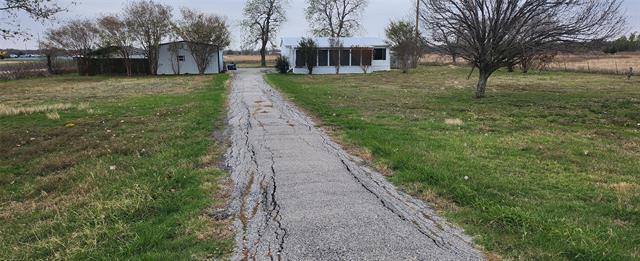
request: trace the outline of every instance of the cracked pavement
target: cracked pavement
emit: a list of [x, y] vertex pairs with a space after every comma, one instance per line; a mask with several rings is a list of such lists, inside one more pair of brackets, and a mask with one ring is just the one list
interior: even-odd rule
[[365, 166], [362, 160], [349, 154], [336, 144], [305, 115], [265, 82], [260, 69], [243, 69], [234, 74], [229, 102], [229, 133], [231, 144], [226, 156], [234, 186], [229, 210], [235, 215], [234, 226], [236, 231], [234, 260], [475, 260], [484, 259], [481, 253], [472, 246], [470, 237], [450, 225], [426, 204], [399, 191], [380, 174]]

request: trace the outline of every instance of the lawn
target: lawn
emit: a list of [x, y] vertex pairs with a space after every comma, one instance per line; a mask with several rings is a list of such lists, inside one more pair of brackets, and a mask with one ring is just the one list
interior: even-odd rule
[[223, 185], [227, 175], [216, 166], [225, 148], [212, 137], [223, 127], [227, 75], [211, 76], [125, 78], [64, 76], [0, 82], [0, 260], [47, 259], [195, 259], [224, 257], [232, 250], [233, 242], [228, 220], [221, 219], [216, 210], [223, 205], [227, 196]]
[[570, 259], [627, 260], [640, 258], [640, 77], [628, 81], [619, 76], [549, 72], [528, 74], [499, 72], [491, 78], [487, 99], [472, 99], [475, 76], [467, 81], [468, 67], [435, 67], [422, 67], [406, 75], [396, 72], [367, 75], [315, 76], [269, 74], [267, 80], [282, 91], [293, 101], [319, 119], [324, 128], [350, 149], [367, 159], [393, 182], [404, 190], [433, 204], [441, 213], [476, 237], [476, 242], [488, 251], [508, 259]]

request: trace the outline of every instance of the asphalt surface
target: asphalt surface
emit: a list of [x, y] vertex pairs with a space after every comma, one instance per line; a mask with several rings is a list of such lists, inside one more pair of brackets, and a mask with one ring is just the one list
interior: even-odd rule
[[330, 140], [326, 134], [315, 126], [311, 119], [287, 101], [264, 81], [262, 72], [257, 69], [245, 69], [235, 73], [232, 84], [229, 115], [229, 133], [232, 145], [227, 153], [227, 162], [234, 184], [230, 209], [235, 216], [236, 246], [233, 260], [473, 260], [484, 259], [481, 253], [469, 243], [471, 239], [460, 231], [450, 226], [426, 204], [398, 191], [378, 173], [365, 166], [361, 160], [348, 154], [338, 145]]

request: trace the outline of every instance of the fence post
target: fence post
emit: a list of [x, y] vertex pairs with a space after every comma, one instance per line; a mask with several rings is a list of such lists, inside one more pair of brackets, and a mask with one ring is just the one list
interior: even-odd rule
[[590, 67], [590, 63], [589, 60], [587, 60], [588, 72], [591, 73]]
[[616, 71], [616, 75], [620, 74], [619, 73], [617, 62], [617, 61], [615, 58], [614, 60]]

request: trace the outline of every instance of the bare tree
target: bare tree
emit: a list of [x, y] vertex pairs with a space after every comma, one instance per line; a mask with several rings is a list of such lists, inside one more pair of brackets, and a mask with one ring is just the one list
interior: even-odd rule
[[334, 38], [347, 37], [351, 36], [359, 30], [361, 25], [359, 20], [360, 16], [368, 4], [368, 0], [307, 0], [307, 6], [305, 10], [307, 20], [310, 24], [313, 34], [320, 37], [330, 37]]
[[142, 1], [129, 3], [124, 10], [124, 20], [128, 27], [132, 35], [144, 50], [149, 62], [150, 73], [156, 74], [158, 65], [158, 53], [160, 42], [172, 32], [171, 20], [172, 18], [172, 9], [170, 6], [157, 3], [152, 0], [140, 0]]
[[180, 50], [182, 50], [183, 46], [182, 44], [172, 44], [168, 46], [168, 50], [171, 55], [171, 65], [173, 73], [178, 75], [181, 74], [181, 62], [179, 56], [180, 58]]
[[408, 21], [392, 21], [385, 30], [387, 41], [391, 49], [395, 54], [396, 58], [400, 64], [400, 67], [403, 73], [407, 73], [412, 66], [412, 62], [416, 61], [416, 57], [418, 57], [420, 48], [419, 39], [417, 39], [414, 30], [414, 25]]
[[443, 29], [438, 29], [432, 33], [432, 41], [441, 45], [441, 49], [442, 53], [450, 56], [453, 64], [456, 64], [458, 59], [458, 50], [460, 43], [460, 37], [457, 35], [453, 35], [447, 34]]
[[79, 20], [72, 20], [58, 28], [48, 30], [45, 35], [45, 39], [44, 44], [49, 48], [61, 50], [65, 50], [67, 55], [85, 57], [89, 55], [99, 44], [99, 39], [98, 30], [95, 24], [91, 20], [85, 19], [81, 19]]
[[37, 44], [39, 44], [39, 51], [43, 54], [45, 55], [46, 59], [47, 70], [49, 74], [53, 74], [57, 73], [57, 71], [54, 67], [55, 61], [60, 54], [63, 53], [63, 50], [57, 48], [50, 42], [45, 41], [41, 41]]
[[276, 45], [271, 41], [277, 34], [281, 26], [286, 20], [285, 10], [284, 7], [288, 4], [287, 0], [249, 0], [244, 7], [244, 15], [245, 17], [241, 24], [246, 30], [244, 38], [245, 45], [255, 46], [256, 44], [260, 44], [261, 64], [262, 68], [266, 66], [266, 55], [268, 44]]
[[103, 46], [115, 46], [123, 59], [126, 70], [127, 76], [132, 76], [132, 67], [130, 58], [133, 44], [133, 38], [132, 34], [124, 20], [115, 15], [105, 15], [97, 19], [97, 25], [102, 43]]
[[335, 69], [336, 75], [340, 75], [341, 62], [342, 62], [341, 58], [343, 54], [344, 47], [343, 42], [339, 37], [331, 37], [333, 38], [329, 38], [330, 51], [330, 64], [333, 64]]
[[182, 20], [176, 23], [175, 28], [177, 35], [183, 39], [190, 50], [198, 68], [200, 74], [204, 74], [210, 62], [211, 55], [230, 44], [230, 34], [225, 19], [219, 16], [206, 14], [186, 8], [181, 10], [182, 16]]
[[87, 61], [86, 58], [89, 58], [91, 52], [99, 46], [99, 39], [98, 30], [93, 21], [86, 19], [81, 19], [79, 20], [73, 20], [58, 28], [47, 30], [43, 44], [43, 45], [52, 50], [64, 50], [65, 53], [70, 56], [74, 56], [79, 58], [78, 62], [83, 63]]
[[528, 73], [530, 69], [534, 66], [534, 63], [538, 56], [545, 52], [535, 47], [527, 48], [523, 46], [523, 50], [521, 51], [520, 55], [517, 59], [519, 63], [522, 73]]
[[538, 62], [537, 66], [538, 70], [544, 71], [548, 70], [549, 65], [554, 62], [555, 59], [558, 54], [558, 50], [553, 50], [545, 53], [541, 55], [537, 58]]
[[0, 11], [6, 14], [2, 22], [2, 27], [0, 27], [0, 35], [4, 40], [17, 37], [24, 37], [28, 38], [32, 36], [25, 31], [25, 30], [17, 19], [19, 14], [24, 13], [36, 21], [42, 21], [52, 19], [57, 14], [67, 10], [67, 9], [58, 5], [55, 1], [47, 0], [5, 0], [0, 3]]
[[578, 41], [585, 41], [597, 39], [606, 39], [619, 33], [625, 22], [624, 18], [620, 13], [621, 0], [422, 0], [421, 16], [425, 24], [432, 24], [427, 28], [438, 28], [448, 35], [457, 35], [461, 40], [457, 46], [461, 57], [471, 62], [473, 66], [479, 70], [479, 78], [476, 88], [476, 98], [484, 97], [488, 80], [492, 73], [504, 66], [516, 64], [523, 51], [536, 47], [540, 48], [561, 42]]

